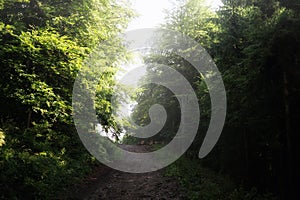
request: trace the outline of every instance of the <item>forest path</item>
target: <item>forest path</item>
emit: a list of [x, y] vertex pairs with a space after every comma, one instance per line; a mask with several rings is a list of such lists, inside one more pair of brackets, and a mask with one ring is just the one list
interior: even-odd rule
[[[173, 178], [162, 176], [162, 170], [157, 171], [148, 173], [136, 174], [122, 172], [105, 167], [99, 167], [102, 168], [97, 170], [88, 178], [92, 181], [88, 181], [77, 192], [73, 194], [72, 199], [99, 200], [167, 200], [171, 199], [174, 200], [185, 199], [182, 191], [179, 186], [178, 182]], [[122, 145], [122, 148], [130, 151], [137, 152], [146, 152], [149, 146], [143, 145]]]

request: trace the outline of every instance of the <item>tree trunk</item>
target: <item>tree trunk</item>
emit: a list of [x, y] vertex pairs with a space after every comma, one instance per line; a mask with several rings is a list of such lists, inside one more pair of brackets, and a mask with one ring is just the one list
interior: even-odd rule
[[30, 128], [31, 120], [32, 113], [32, 109], [30, 107], [28, 110], [27, 124], [27, 128]]
[[287, 165], [288, 175], [287, 180], [288, 184], [287, 188], [289, 190], [287, 191], [289, 196], [290, 191], [289, 191], [292, 186], [293, 171], [292, 168], [292, 147], [291, 130], [290, 113], [289, 96], [288, 81], [287, 74], [283, 69], [283, 77], [284, 95], [284, 102], [285, 120], [285, 128], [286, 134], [287, 160]]

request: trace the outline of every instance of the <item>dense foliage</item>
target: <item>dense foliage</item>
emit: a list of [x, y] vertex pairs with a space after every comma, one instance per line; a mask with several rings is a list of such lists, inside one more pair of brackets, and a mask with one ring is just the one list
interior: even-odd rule
[[[299, 108], [299, 85], [300, 31], [299, 1], [293, 0], [288, 1], [266, 0], [224, 0], [224, 5], [215, 12], [211, 11], [202, 0], [187, 0], [180, 3], [169, 15], [167, 22], [163, 27], [181, 32], [193, 38], [207, 50], [213, 58], [222, 74], [226, 89], [228, 100], [227, 118], [221, 138], [211, 154], [201, 161], [202, 165], [221, 173], [231, 175], [238, 185], [241, 184], [246, 188], [258, 187], [258, 192], [272, 192], [284, 199], [290, 199], [295, 191], [295, 165], [294, 160], [296, 153], [295, 135], [297, 131], [297, 127]], [[178, 101], [168, 89], [155, 85], [147, 85], [137, 98], [137, 105], [132, 116], [138, 124], [145, 125], [149, 123], [148, 108], [155, 103], [162, 103], [168, 112], [168, 120], [163, 130], [155, 137], [148, 139], [168, 143], [177, 131], [180, 120], [180, 114]], [[201, 122], [196, 140], [187, 155], [191, 157], [196, 157], [209, 123], [210, 117], [210, 100], [207, 88], [203, 79], [190, 65], [187, 61], [173, 54], [165, 55], [158, 55], [154, 53], [145, 59], [146, 63], [156, 63], [163, 64], [173, 67], [186, 77], [197, 92], [201, 111]], [[162, 75], [163, 71], [150, 64], [147, 76], [150, 80], [154, 76]]]
[[[207, 7], [204, 0], [180, 0], [169, 14], [163, 28], [179, 31], [192, 38], [205, 48], [213, 58], [222, 74], [227, 94], [227, 116], [225, 126], [218, 144], [206, 158], [199, 161], [197, 155], [210, 121], [211, 111], [209, 92], [204, 79], [187, 61], [173, 53], [151, 54], [145, 58], [145, 63], [149, 64], [146, 79], [164, 75], [165, 72], [151, 63], [164, 64], [177, 70], [190, 82], [198, 97], [201, 114], [201, 121], [196, 139], [186, 155], [167, 169], [167, 175], [176, 176], [187, 190], [189, 199], [273, 199], [277, 196], [281, 199], [292, 199], [296, 191], [296, 138], [299, 109], [300, 73], [299, 61], [300, 55], [300, 5], [298, 0], [223, 0], [224, 5], [215, 11]], [[133, 15], [126, 1], [110, 0], [0, 0], [0, 172], [0, 199], [43, 199], [56, 198], [58, 194], [69, 185], [79, 180], [92, 169], [94, 159], [83, 147], [76, 132], [73, 121], [72, 100], [73, 85], [79, 70], [83, 70], [93, 77], [100, 77], [100, 81], [95, 90], [95, 108], [100, 123], [105, 130], [114, 130], [116, 136], [123, 130], [112, 115], [111, 100], [114, 92], [115, 76], [119, 64], [128, 58], [128, 53], [116, 35], [122, 32]], [[148, 84], [135, 95], [136, 105], [131, 117], [140, 125], [146, 125], [151, 122], [148, 114], [149, 108], [154, 104], [159, 103], [164, 106], [168, 114], [166, 124], [159, 134], [142, 141], [151, 143], [155, 142], [158, 147], [171, 141], [177, 131], [180, 120], [180, 105], [175, 95], [167, 88], [153, 84]], [[92, 61], [104, 69], [101, 74], [91, 70], [86, 62], [90, 55], [99, 55]], [[123, 142], [141, 142], [137, 139], [127, 136]], [[168, 35], [166, 41], [159, 44], [162, 50], [168, 44]], [[194, 48], [189, 48], [185, 53], [192, 53]], [[171, 83], [175, 85], [179, 82], [175, 80]]]
[[[86, 1], [80, 0], [71, 1], [41, 0], [0, 0], [0, 7], [0, 96], [1, 100], [0, 111], [0, 199], [30, 199], [35, 198], [44, 199], [55, 195], [69, 184], [79, 179], [90, 170], [92, 158], [83, 147], [79, 140], [72, 121], [72, 110], [71, 99], [73, 86], [78, 70], [85, 66], [83, 61], [102, 41], [109, 41], [114, 43], [115, 49], [96, 48], [98, 52], [111, 56], [100, 61], [104, 67], [115, 68], [119, 58], [110, 55], [125, 54], [125, 50], [121, 46], [120, 42], [114, 39], [126, 26], [132, 14], [125, 2], [109, 0], [90, 0]], [[112, 77], [115, 70], [111, 70], [100, 79], [107, 84], [97, 89], [97, 93], [102, 99], [97, 102], [97, 111], [102, 122], [108, 126], [113, 126], [113, 121], [110, 116], [109, 103], [113, 85]]]

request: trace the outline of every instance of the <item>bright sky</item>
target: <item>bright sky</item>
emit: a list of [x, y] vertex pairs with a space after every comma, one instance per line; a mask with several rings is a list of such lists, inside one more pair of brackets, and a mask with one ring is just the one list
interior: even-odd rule
[[[170, 10], [176, 2], [175, 0], [129, 0], [132, 4], [133, 9], [140, 15], [130, 23], [128, 29], [126, 30], [130, 30], [144, 28], [153, 28], [164, 22], [165, 14], [164, 10]], [[219, 8], [218, 7], [222, 4], [221, 0], [206, 0], [208, 4], [210, 4], [213, 9]]]

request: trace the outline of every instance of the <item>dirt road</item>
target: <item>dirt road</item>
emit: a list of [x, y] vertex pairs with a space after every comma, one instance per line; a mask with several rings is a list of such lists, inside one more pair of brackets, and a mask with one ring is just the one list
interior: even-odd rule
[[[185, 199], [184, 194], [181, 190], [178, 183], [175, 179], [163, 176], [162, 174], [162, 170], [154, 172], [141, 174], [134, 174], [122, 172], [102, 167], [102, 169], [97, 169], [93, 175], [90, 178], [91, 181], [79, 188], [79, 192], [77, 192], [72, 195], [72, 199], [99, 200], [159, 200], [174, 200]], [[122, 145], [122, 149], [123, 148], [130, 151], [139, 152], [143, 152], [147, 151], [148, 146], [140, 145]]]

